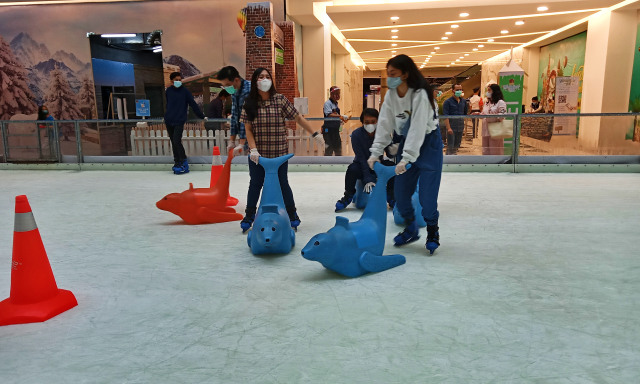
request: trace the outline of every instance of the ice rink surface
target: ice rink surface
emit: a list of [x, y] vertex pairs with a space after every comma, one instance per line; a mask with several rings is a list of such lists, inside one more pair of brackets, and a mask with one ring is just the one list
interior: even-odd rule
[[[398, 250], [391, 245], [393, 237], [399, 230], [389, 212], [386, 254], [403, 253], [408, 263], [390, 270], [353, 279], [345, 278], [301, 257], [300, 251], [311, 237], [334, 226], [333, 206], [343, 191], [343, 173], [289, 172], [289, 176], [302, 222], [290, 255], [253, 257], [237, 222], [194, 226], [184, 225], [176, 215], [156, 209], [155, 202], [169, 193], [208, 185], [209, 172], [200, 171], [177, 177], [169, 172], [111, 171], [0, 171], [0, 301], [9, 295], [15, 195], [27, 194], [59, 287], [73, 291], [80, 305], [43, 323], [0, 327], [0, 383], [547, 383], [635, 383], [640, 376], [640, 174], [554, 174], [444, 173], [439, 197], [441, 246], [431, 258], [424, 249], [425, 229], [419, 241]], [[231, 194], [241, 200], [237, 210], [243, 213], [249, 174], [232, 172]], [[361, 213], [352, 207], [342, 214], [355, 221]]]

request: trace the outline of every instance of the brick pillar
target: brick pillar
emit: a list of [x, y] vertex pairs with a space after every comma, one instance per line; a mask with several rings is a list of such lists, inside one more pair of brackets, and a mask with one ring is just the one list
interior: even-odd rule
[[[248, 3], [246, 11], [247, 16], [246, 33], [246, 79], [250, 80], [253, 73], [257, 68], [262, 67], [269, 69], [273, 76], [276, 77], [276, 73], [274, 70], [274, 46], [272, 32], [272, 5], [269, 1], [259, 3]], [[265, 31], [265, 35], [261, 38], [257, 37], [255, 33], [255, 27], [262, 26]]]

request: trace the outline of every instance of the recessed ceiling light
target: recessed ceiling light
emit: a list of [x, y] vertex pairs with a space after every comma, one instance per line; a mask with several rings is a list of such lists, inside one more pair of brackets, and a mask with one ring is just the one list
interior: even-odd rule
[[391, 45], [392, 47], [396, 47], [397, 45], [397, 43], [392, 43]]
[[464, 13], [460, 13], [459, 16], [462, 17], [468, 17], [469, 15], [469, 13], [463, 12]]
[[442, 37], [441, 40], [448, 40], [448, 37], [444, 36], [446, 37]]
[[439, 47], [434, 47], [434, 50], [438, 50], [441, 48]]
[[452, 27], [451, 28], [455, 29], [460, 27], [458, 26], [460, 25], [454, 24], [450, 26]]
[[510, 32], [507, 30], [501, 30], [501, 32], [499, 33], [503, 34], [507, 34]]
[[455, 62], [451, 62], [451, 65], [455, 65]]
[[394, 53], [398, 52], [395, 50], [390, 51], [393, 53]]
[[539, 6], [537, 9], [537, 11], [542, 12], [547, 11], [548, 9], [548, 7], [546, 6]]
[[469, 53], [465, 53], [464, 56], [469, 56]]
[[463, 59], [464, 57], [465, 56], [461, 56], [460, 58], [459, 56], [459, 59]]
[[448, 67], [450, 67], [450, 65], [445, 66]]
[[396, 29], [391, 30], [392, 33], [396, 33], [400, 30]]
[[488, 42], [494, 42], [494, 39], [491, 38], [486, 41]]
[[436, 53], [437, 52], [433, 51], [429, 53], [432, 54], [432, 55]]
[[390, 37], [393, 39], [397, 39], [399, 37], [395, 35]]
[[454, 33], [450, 31], [448, 31], [444, 33], [447, 35], [451, 35]]
[[485, 46], [483, 44], [479, 44], [478, 47], [478, 48], [482, 48]]
[[472, 51], [478, 51], [478, 49], [477, 48], [473, 48]]
[[433, 56], [429, 55], [428, 54], [427, 58], [431, 58]]
[[526, 23], [523, 21], [517, 21], [516, 20], [515, 25], [521, 26], [519, 25], [523, 25]]

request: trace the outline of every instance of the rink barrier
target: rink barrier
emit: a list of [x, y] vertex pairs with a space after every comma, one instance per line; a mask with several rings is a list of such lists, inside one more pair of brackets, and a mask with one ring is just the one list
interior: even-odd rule
[[[135, 120], [68, 120], [48, 121], [22, 120], [0, 121], [1, 148], [0, 152], [3, 156], [0, 169], [17, 169], [6, 160], [11, 161], [7, 125], [24, 123], [33, 124], [48, 124], [52, 126], [55, 141], [51, 147], [57, 163], [49, 164], [19, 164], [18, 169], [102, 169], [111, 168], [124, 169], [119, 164], [142, 165], [145, 170], [156, 164], [168, 164], [172, 163], [169, 139], [161, 119]], [[444, 171], [453, 171], [542, 172], [635, 172], [640, 161], [640, 156], [632, 155], [552, 156], [519, 156], [521, 135], [520, 134], [521, 118], [592, 117], [633, 117], [638, 120], [640, 113], [582, 113], [578, 114], [511, 114], [501, 115], [513, 121], [513, 153], [509, 155], [490, 156], [462, 155], [444, 155]], [[143, 121], [156, 128], [145, 130], [132, 127], [132, 156], [87, 156], [83, 155], [82, 135], [80, 124], [123, 124], [139, 123]], [[228, 131], [205, 131], [202, 120], [191, 120], [185, 126], [185, 144], [190, 161], [196, 165], [201, 161], [210, 165], [211, 157], [201, 157], [199, 153], [210, 153], [210, 146], [228, 141]], [[350, 156], [334, 157], [318, 156], [322, 153], [316, 146], [315, 142], [300, 129], [289, 131], [288, 139], [291, 152], [296, 154], [299, 159], [308, 156], [306, 161], [310, 161], [314, 168], [337, 168], [331, 162], [338, 158], [340, 164], [347, 164], [353, 160]], [[60, 127], [64, 124], [74, 124], [74, 129], [77, 155], [63, 155], [60, 150]], [[343, 145], [343, 153], [350, 155], [350, 130], [344, 129], [342, 133]], [[481, 115], [443, 116], [438, 119], [480, 119], [497, 115]], [[87, 163], [98, 162], [96, 166], [70, 167], [64, 164], [70, 162], [80, 165]], [[337, 120], [337, 118], [306, 118], [310, 121]], [[210, 119], [209, 122], [229, 122], [229, 119]], [[224, 153], [227, 149], [227, 145], [219, 145]], [[141, 152], [141, 156], [134, 156], [134, 147], [136, 155]], [[150, 165], [146, 167], [138, 161]]]

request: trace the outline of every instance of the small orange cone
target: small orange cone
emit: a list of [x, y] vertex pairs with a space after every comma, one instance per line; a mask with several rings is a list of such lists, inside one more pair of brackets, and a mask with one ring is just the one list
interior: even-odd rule
[[[214, 145], [213, 152], [213, 157], [211, 170], [210, 189], [214, 188], [222, 172], [224, 166], [221, 159], [219, 147]], [[226, 206], [234, 206], [238, 204], [239, 200], [235, 198], [228, 195], [227, 200]]]
[[45, 321], [77, 305], [77, 301], [72, 292], [66, 290], [58, 289], [45, 249], [28, 201], [25, 195], [16, 196], [14, 232], [12, 262], [10, 297], [0, 302], [0, 326], [4, 325], [19, 324]]

